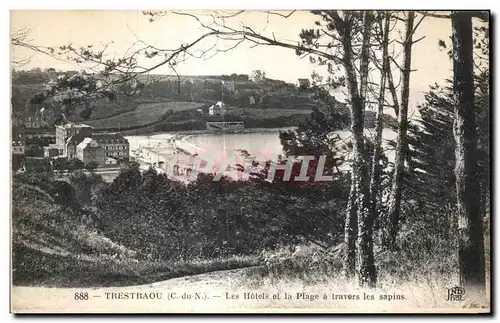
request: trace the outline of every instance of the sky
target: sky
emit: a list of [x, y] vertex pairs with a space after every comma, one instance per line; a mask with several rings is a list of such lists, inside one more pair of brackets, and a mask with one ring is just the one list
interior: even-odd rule
[[[138, 39], [161, 48], [176, 48], [182, 43], [188, 43], [199, 37], [205, 30], [191, 17], [170, 14], [153, 22], [139, 11], [42, 11], [11, 11], [11, 32], [23, 28], [31, 28], [29, 39], [35, 45], [54, 46], [72, 43], [76, 46], [85, 46], [91, 44], [98, 47], [113, 41], [108, 48], [110, 54], [121, 55]], [[325, 74], [324, 70], [309, 62], [308, 57], [300, 59], [292, 49], [266, 46], [252, 47], [251, 43], [244, 43], [238, 47], [227, 52], [221, 53], [209, 59], [191, 59], [177, 68], [180, 75], [192, 75], [250, 74], [252, 70], [259, 69], [265, 71], [267, 77], [297, 83], [297, 78], [310, 78], [312, 72], [316, 70], [320, 74]], [[412, 56], [411, 86], [410, 109], [423, 99], [422, 91], [427, 90], [429, 85], [451, 77], [452, 64], [445, 51], [439, 49], [437, 40], [444, 40], [448, 42], [451, 35], [451, 20], [426, 17], [422, 22], [414, 35], [414, 39], [426, 37], [414, 45]], [[287, 18], [256, 11], [250, 11], [228, 22], [236, 26], [242, 22], [268, 35], [272, 35], [278, 39], [298, 41], [301, 28], [313, 28], [318, 17], [306, 11], [297, 11]], [[51, 67], [61, 70], [75, 69], [74, 65], [56, 60], [42, 54], [35, 54], [26, 49], [15, 48], [10, 51], [14, 59], [31, 57], [30, 63], [22, 68], [39, 67], [43, 69]], [[219, 49], [227, 48], [234, 44], [220, 41], [216, 44]], [[154, 73], [163, 74], [171, 74], [169, 68], [160, 68]], [[201, 44], [205, 48], [213, 44], [213, 39]], [[200, 14], [203, 12], [190, 12]]]

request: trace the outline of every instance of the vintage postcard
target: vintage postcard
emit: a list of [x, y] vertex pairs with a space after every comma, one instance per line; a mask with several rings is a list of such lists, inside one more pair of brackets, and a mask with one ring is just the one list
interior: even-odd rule
[[486, 11], [359, 11], [313, 10], [98, 11], [11, 10], [11, 261], [11, 313], [491, 313], [490, 62], [490, 13]]

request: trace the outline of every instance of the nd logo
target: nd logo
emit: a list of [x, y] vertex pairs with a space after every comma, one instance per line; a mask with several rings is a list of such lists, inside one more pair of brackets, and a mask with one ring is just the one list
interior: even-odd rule
[[453, 287], [448, 289], [448, 295], [446, 301], [463, 301], [465, 300], [463, 296], [465, 293], [465, 289], [461, 287], [457, 286]]

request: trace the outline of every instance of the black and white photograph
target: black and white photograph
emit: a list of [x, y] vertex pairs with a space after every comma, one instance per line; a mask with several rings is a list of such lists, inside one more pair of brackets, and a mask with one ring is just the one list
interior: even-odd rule
[[10, 313], [143, 313], [156, 314], [207, 313], [476, 314], [492, 314], [491, 177], [490, 10], [371, 10], [318, 9], [314, 10], [94, 10], [10, 10], [10, 142], [10, 215], [10, 307]]

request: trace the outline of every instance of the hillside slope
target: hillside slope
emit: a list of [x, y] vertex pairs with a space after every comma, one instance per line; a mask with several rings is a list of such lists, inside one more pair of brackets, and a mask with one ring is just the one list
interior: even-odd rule
[[12, 279], [14, 285], [67, 287], [118, 286], [138, 284], [213, 271], [251, 266], [255, 265], [258, 261], [255, 257], [243, 256], [236, 256], [206, 260], [180, 261], [175, 262], [147, 261], [138, 257], [137, 252], [129, 247], [116, 243], [98, 231], [99, 218], [96, 213], [86, 207], [82, 209], [75, 199], [72, 186], [65, 182], [51, 180], [40, 175], [32, 175], [23, 174], [14, 176], [12, 191]]
[[[84, 285], [88, 280], [99, 281], [106, 278], [107, 273], [120, 262], [127, 261], [134, 262], [135, 251], [129, 249], [114, 242], [98, 233], [90, 227], [82, 226], [82, 216], [78, 211], [67, 206], [59, 204], [57, 200], [59, 193], [56, 188], [49, 189], [24, 182], [19, 182], [15, 180], [13, 184], [12, 219], [13, 280], [14, 284], [32, 283], [37, 284], [49, 283], [53, 280], [59, 280], [65, 286], [70, 280], [77, 279]], [[92, 272], [92, 276], [84, 274]], [[103, 276], [99, 277], [101, 271]]]

